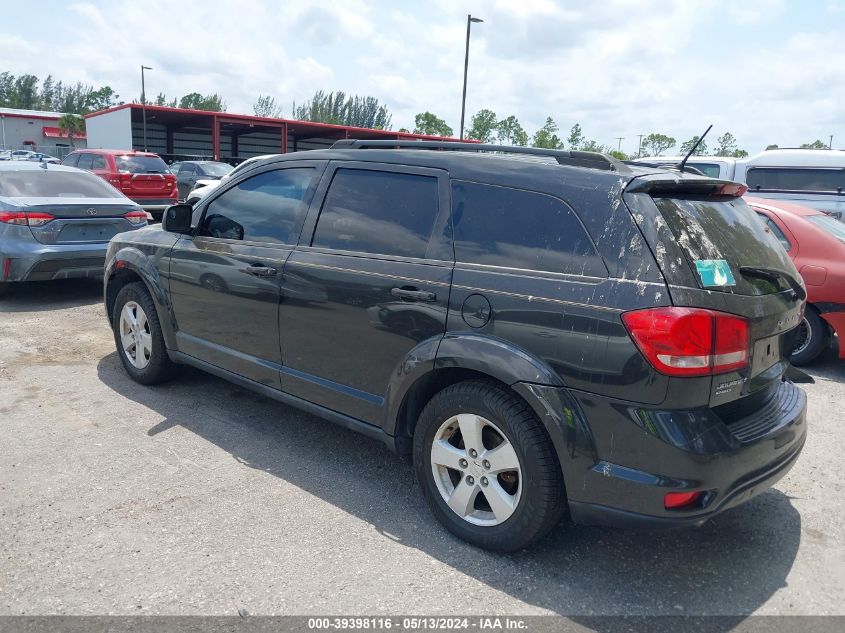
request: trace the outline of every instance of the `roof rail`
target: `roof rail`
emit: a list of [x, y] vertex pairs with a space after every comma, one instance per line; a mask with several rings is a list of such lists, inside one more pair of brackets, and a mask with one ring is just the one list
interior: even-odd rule
[[596, 152], [558, 150], [515, 146], [510, 146], [481, 143], [470, 143], [449, 141], [381, 140], [346, 139], [337, 141], [332, 145], [332, 149], [416, 149], [479, 152], [494, 152], [542, 156], [555, 158], [560, 165], [585, 167], [609, 171], [630, 172], [628, 166], [613, 158]]

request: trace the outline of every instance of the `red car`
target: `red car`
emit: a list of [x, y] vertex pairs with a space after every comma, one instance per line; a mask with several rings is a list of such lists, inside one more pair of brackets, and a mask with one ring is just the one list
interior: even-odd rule
[[836, 335], [839, 342], [839, 358], [845, 358], [845, 269], [845, 224], [817, 210], [783, 201], [746, 197], [745, 199], [764, 220], [767, 226], [781, 242], [802, 276], [807, 290], [807, 306], [804, 319], [799, 330], [791, 360], [794, 365], [804, 365], [815, 359], [828, 345], [831, 335]]
[[171, 173], [167, 165], [157, 154], [130, 150], [85, 149], [71, 152], [61, 164], [90, 171], [104, 179], [151, 214], [155, 220], [160, 220], [165, 209], [178, 202], [178, 190], [175, 176]]

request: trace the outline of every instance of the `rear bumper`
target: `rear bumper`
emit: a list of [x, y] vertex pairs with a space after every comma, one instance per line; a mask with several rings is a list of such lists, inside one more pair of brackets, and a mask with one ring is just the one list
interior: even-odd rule
[[53, 245], [27, 244], [25, 249], [21, 248], [17, 249], [14, 242], [5, 247], [0, 255], [1, 270], [5, 270], [6, 260], [11, 260], [8, 266], [9, 274], [5, 281], [11, 282], [24, 281], [40, 281], [70, 278], [102, 277], [103, 273], [107, 244]]
[[[570, 391], [571, 400], [578, 404], [573, 413], [566, 414], [564, 432], [572, 435], [564, 454], [559, 450], [572, 518], [576, 523], [632, 527], [664, 528], [696, 525], [765, 491], [788, 472], [798, 458], [806, 438], [806, 394], [792, 383], [782, 382], [773, 387], [770, 400], [745, 418], [723, 422], [712, 409], [666, 411], [642, 408], [631, 403]], [[669, 510], [663, 506], [666, 492], [704, 492], [693, 507]]]
[[153, 213], [163, 213], [166, 208], [175, 204], [179, 201], [175, 198], [138, 198], [136, 197], [131, 199], [141, 206], [146, 211]]

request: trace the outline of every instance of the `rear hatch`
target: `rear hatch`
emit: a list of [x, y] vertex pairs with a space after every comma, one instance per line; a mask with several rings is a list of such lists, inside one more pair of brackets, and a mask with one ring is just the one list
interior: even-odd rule
[[74, 169], [38, 167], [30, 170], [4, 172], [0, 178], [0, 194], [12, 201], [20, 217], [15, 219], [15, 223], [28, 225], [33, 237], [42, 244], [70, 244], [108, 242], [114, 235], [146, 224], [146, 215], [137, 204], [126, 198], [105, 182], [92, 174]]
[[799, 273], [777, 239], [741, 197], [745, 186], [700, 177], [673, 175], [653, 175], [634, 179], [626, 190], [625, 199], [652, 250], [665, 277], [674, 306], [699, 308], [742, 317], [747, 325], [747, 365], [732, 371], [716, 372], [712, 378], [709, 405], [729, 411], [732, 418], [747, 414], [763, 404], [781, 381], [787, 366], [793, 331], [800, 321], [806, 295]]
[[170, 171], [167, 165], [160, 157], [153, 155], [138, 155], [128, 154], [115, 156], [116, 165], [119, 173], [119, 188], [127, 196], [133, 199], [140, 198], [166, 198], [175, 197], [176, 178]]

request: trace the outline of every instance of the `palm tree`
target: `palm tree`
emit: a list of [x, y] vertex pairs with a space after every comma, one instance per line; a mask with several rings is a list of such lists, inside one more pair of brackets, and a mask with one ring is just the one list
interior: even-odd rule
[[75, 147], [73, 138], [85, 132], [85, 124], [84, 120], [81, 116], [74, 114], [64, 114], [58, 121], [58, 126], [62, 133], [67, 135], [70, 143], [71, 147]]

